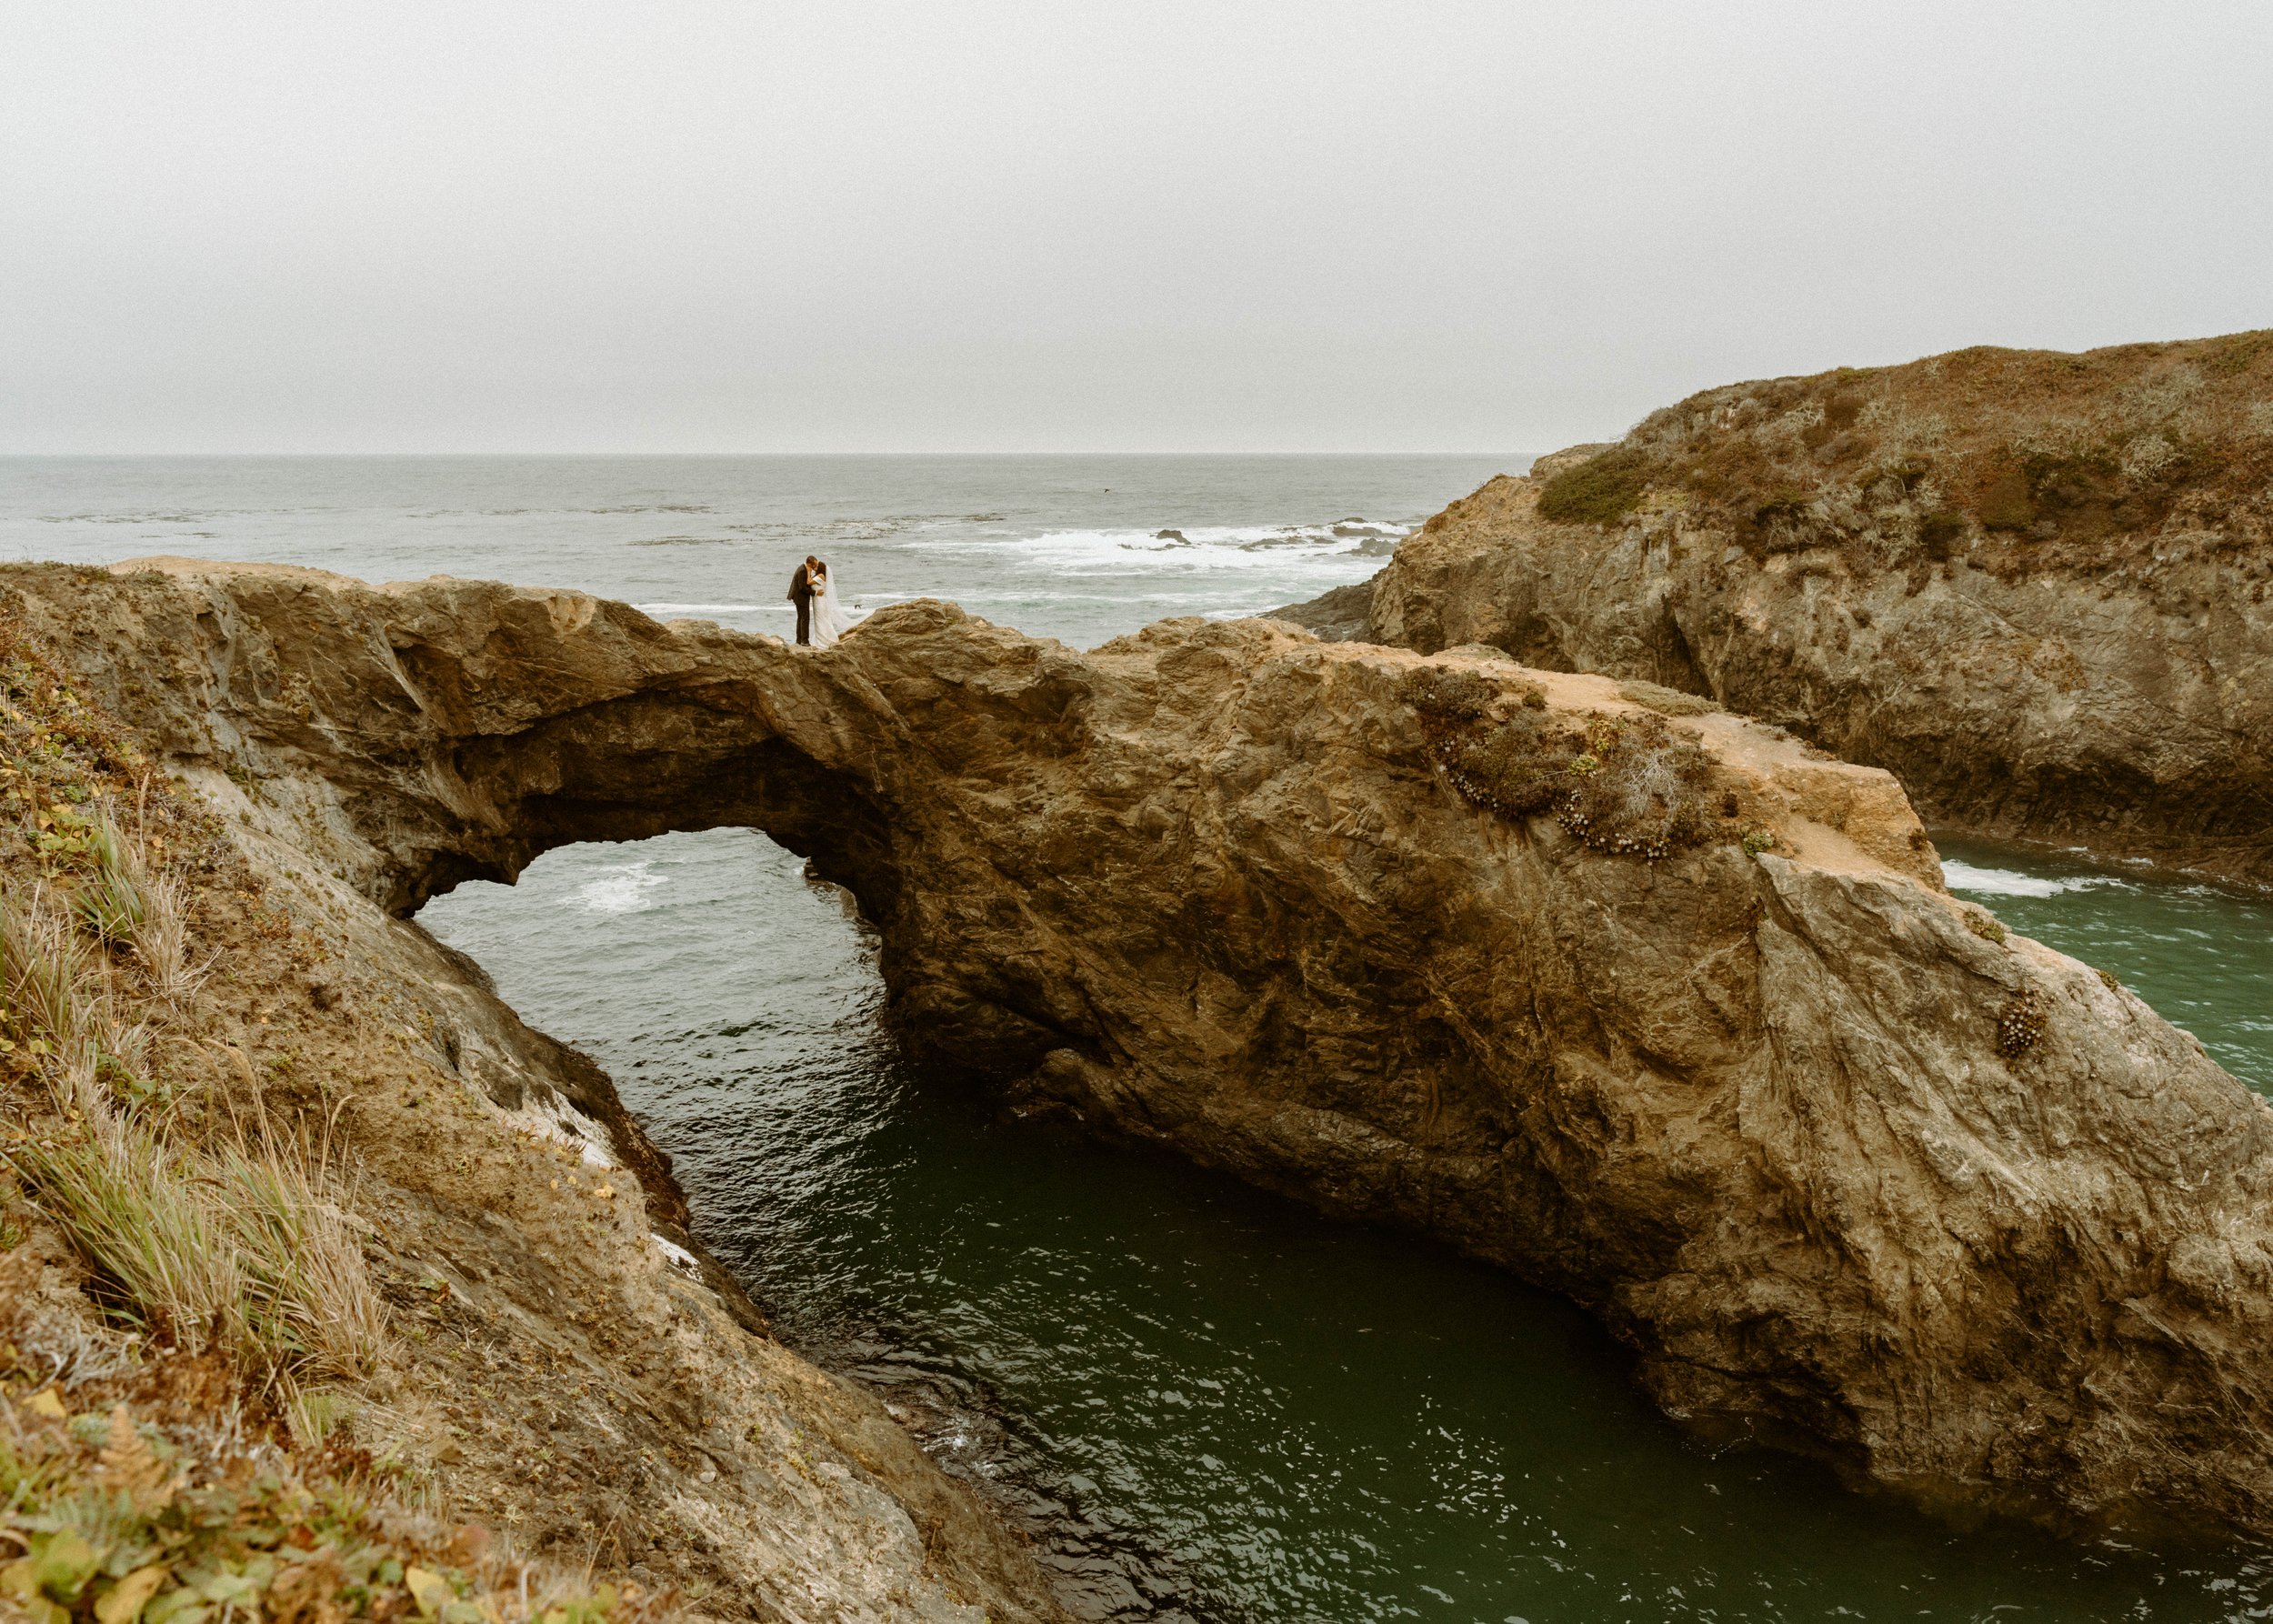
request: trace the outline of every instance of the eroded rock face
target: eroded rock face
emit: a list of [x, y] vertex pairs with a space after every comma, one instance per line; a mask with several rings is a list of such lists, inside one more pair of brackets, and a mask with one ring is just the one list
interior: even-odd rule
[[2273, 334], [2068, 355], [1978, 350], [1888, 368], [1728, 386], [1655, 413], [1617, 447], [1581, 446], [1485, 486], [1430, 521], [1370, 584], [1281, 613], [1329, 635], [1432, 650], [1479, 641], [1534, 665], [1657, 680], [1792, 727], [1843, 757], [1892, 769], [1935, 827], [2074, 844], [2268, 883], [2273, 872]]
[[[1317, 639], [1277, 623], [1167, 622], [1084, 656], [926, 602], [893, 606], [824, 653], [576, 596], [444, 579], [381, 589], [314, 573], [174, 566], [104, 581], [19, 569], [7, 581], [104, 696], [212, 795], [394, 910], [473, 874], [506, 877], [549, 845], [733, 822], [758, 826], [850, 887], [884, 936], [884, 976], [912, 1035], [1001, 1074], [1016, 1093], [1352, 1217], [1431, 1235], [1585, 1303], [1637, 1351], [1640, 1380], [1670, 1412], [1813, 1449], [1903, 1489], [2118, 1519], [2152, 1508], [2272, 1529], [2273, 1112], [2135, 997], [2032, 941], [1988, 939], [1940, 887], [1931, 849], [1894, 779], [1644, 685]], [[1666, 711], [1710, 758], [1704, 837], [1657, 864], [1590, 848], [1550, 816], [1499, 817], [1451, 787], [1409, 698], [1423, 665], [1457, 667], [1497, 697], [1592, 739]]]

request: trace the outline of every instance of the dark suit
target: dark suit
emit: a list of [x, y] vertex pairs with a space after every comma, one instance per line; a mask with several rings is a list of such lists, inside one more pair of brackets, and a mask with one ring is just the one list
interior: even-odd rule
[[807, 566], [801, 562], [793, 575], [787, 596], [796, 606], [796, 642], [799, 645], [808, 645], [810, 640], [810, 609], [812, 592]]

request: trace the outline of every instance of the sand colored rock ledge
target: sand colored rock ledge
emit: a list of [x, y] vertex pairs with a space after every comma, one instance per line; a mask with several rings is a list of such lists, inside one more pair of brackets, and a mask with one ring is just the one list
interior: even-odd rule
[[[298, 574], [171, 565], [101, 578], [38, 566], [7, 570], [0, 583], [112, 706], [256, 837], [302, 854], [335, 886], [397, 912], [467, 876], [506, 877], [550, 845], [734, 823], [758, 826], [849, 887], [884, 936], [883, 974], [911, 1034], [997, 1072], [1023, 1101], [1166, 1146], [1332, 1211], [1428, 1234], [1577, 1298], [1637, 1349], [1640, 1381], [1672, 1413], [1826, 1453], [1853, 1473], [1924, 1498], [1999, 1503], [2092, 1521], [2160, 1513], [2272, 1531], [2273, 1112], [2136, 998], [2033, 941], [1988, 938], [1939, 887], [1929, 846], [1896, 783], [1766, 727], [1628, 681], [1529, 670], [1489, 655], [1329, 644], [1276, 622], [1166, 622], [1085, 655], [926, 602], [891, 606], [826, 654], [561, 593], [442, 579], [383, 588]], [[1593, 740], [1657, 717], [1708, 757], [1705, 836], [1657, 864], [1591, 849], [1550, 817], [1503, 817], [1456, 791], [1429, 753], [1410, 695], [1425, 665], [1473, 677], [1496, 705]]]

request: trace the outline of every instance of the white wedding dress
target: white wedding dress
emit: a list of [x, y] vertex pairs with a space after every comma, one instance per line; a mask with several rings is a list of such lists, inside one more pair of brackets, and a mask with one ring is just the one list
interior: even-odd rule
[[825, 648], [834, 646], [857, 619], [846, 606], [841, 586], [833, 575], [826, 575], [812, 583], [810, 634], [814, 647]]

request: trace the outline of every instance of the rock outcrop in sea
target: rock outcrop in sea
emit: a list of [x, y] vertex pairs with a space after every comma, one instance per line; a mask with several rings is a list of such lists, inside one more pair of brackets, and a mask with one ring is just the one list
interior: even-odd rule
[[[1896, 779], [1657, 682], [1528, 669], [1486, 647], [1417, 652], [1327, 641], [1278, 622], [1166, 622], [1084, 655], [926, 601], [892, 606], [823, 653], [574, 594], [445, 579], [380, 588], [311, 571], [153, 561], [108, 575], [25, 566], [0, 576], [16, 616], [240, 835], [278, 907], [322, 934], [325, 985], [462, 1101], [429, 1127], [390, 1082], [346, 1114], [387, 1178], [419, 1190], [471, 1309], [586, 1335], [570, 1302], [603, 1285], [703, 1374], [656, 1397], [689, 1526], [741, 1526], [776, 1483], [864, 1529], [845, 1548], [916, 1585], [903, 1504], [955, 1505], [888, 1440], [889, 1425], [689, 1297], [645, 1239], [672, 1198], [604, 1078], [518, 1026], [478, 980], [398, 920], [461, 879], [509, 878], [548, 847], [735, 823], [761, 828], [850, 890], [880, 933], [890, 1004], [910, 1036], [992, 1072], [1014, 1101], [1178, 1151], [1338, 1215], [1428, 1235], [1581, 1302], [1634, 1349], [1637, 1380], [1669, 1412], [1711, 1429], [1822, 1453], [1854, 1477], [1928, 1500], [1998, 1505], [2095, 1525], [2163, 1518], [2273, 1530], [2273, 1111], [2126, 989], [1948, 896], [1929, 842]], [[526, 1255], [526, 1188], [505, 1173], [462, 1198], [448, 1159], [471, 1120], [555, 1125], [646, 1174], [648, 1211], [599, 1208], [601, 1239]], [[786, 1477], [792, 1391], [835, 1406], [834, 1474]], [[976, 1535], [930, 1547], [1016, 1594]]]
[[1889, 768], [1933, 827], [2068, 844], [2266, 883], [2273, 875], [2273, 331], [2072, 355], [1975, 348], [1902, 366], [1727, 386], [1650, 415], [1617, 445], [1580, 446], [1541, 461], [1527, 478], [1497, 478], [1427, 522], [1374, 580], [1278, 613], [1327, 635], [1432, 650], [1481, 642], [1535, 666], [1657, 681], [1787, 727], [1845, 757]]

